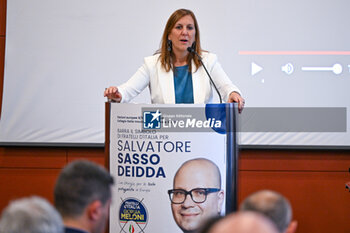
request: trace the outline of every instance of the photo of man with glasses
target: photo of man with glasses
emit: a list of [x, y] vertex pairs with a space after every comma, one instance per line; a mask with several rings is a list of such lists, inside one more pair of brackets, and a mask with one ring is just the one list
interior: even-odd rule
[[221, 178], [220, 171], [216, 164], [209, 160], [204, 158], [199, 158], [195, 159], [189, 160], [182, 164], [175, 174], [173, 182], [173, 189], [167, 191], [171, 202], [172, 213], [175, 221], [184, 233], [192, 233], [199, 229], [205, 221], [212, 217], [220, 215], [222, 206], [224, 199], [224, 192], [221, 188]]

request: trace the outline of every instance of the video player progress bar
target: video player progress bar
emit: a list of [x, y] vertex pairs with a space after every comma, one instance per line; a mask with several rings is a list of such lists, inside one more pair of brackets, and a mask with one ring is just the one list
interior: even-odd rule
[[239, 51], [239, 55], [350, 55], [350, 51]]

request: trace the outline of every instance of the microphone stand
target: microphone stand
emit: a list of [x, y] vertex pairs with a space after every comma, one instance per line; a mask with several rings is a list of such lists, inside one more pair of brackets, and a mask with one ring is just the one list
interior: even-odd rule
[[194, 48], [190, 47], [188, 47], [187, 50], [191, 53], [195, 54], [198, 58], [200, 62], [204, 68], [210, 80], [210, 82], [214, 87], [219, 97], [220, 101], [221, 104], [222, 102], [222, 98], [216, 86], [211, 77], [204, 64], [200, 55], [196, 52]]

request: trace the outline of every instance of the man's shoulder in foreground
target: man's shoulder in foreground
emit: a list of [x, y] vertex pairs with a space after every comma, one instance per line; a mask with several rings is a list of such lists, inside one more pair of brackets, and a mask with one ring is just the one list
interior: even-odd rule
[[83, 230], [77, 229], [78, 228], [65, 227], [65, 233], [89, 233]]

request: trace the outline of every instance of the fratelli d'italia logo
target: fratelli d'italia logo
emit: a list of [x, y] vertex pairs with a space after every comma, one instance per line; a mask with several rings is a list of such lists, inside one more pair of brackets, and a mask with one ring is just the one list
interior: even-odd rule
[[161, 127], [161, 114], [158, 109], [157, 111], [144, 111], [143, 114], [143, 128], [146, 129], [160, 129]]
[[120, 207], [119, 214], [119, 223], [121, 228], [120, 233], [134, 233], [143, 232], [146, 227], [148, 219], [148, 215], [147, 210], [145, 206], [142, 202], [135, 198], [128, 198], [124, 200], [123, 201]]

